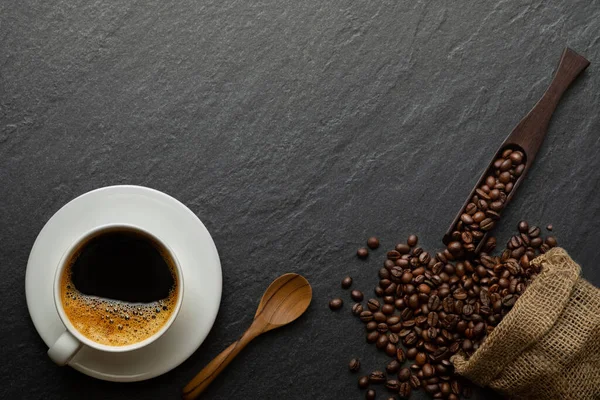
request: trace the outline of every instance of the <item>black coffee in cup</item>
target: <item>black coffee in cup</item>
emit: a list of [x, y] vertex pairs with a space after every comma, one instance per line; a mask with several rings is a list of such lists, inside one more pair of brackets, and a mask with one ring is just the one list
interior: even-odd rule
[[147, 234], [134, 228], [120, 227], [102, 231], [82, 242], [68, 259], [62, 276], [60, 289], [62, 305], [69, 320], [79, 332], [93, 341], [110, 346], [121, 346], [130, 345], [142, 341], [158, 332], [169, 319], [176, 306], [178, 298], [178, 278], [174, 260], [162, 244]]

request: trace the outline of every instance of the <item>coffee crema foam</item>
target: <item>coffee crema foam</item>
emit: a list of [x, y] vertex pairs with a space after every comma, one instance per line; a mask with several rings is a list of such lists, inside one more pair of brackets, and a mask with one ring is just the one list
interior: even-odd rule
[[[93, 296], [85, 295], [77, 290], [71, 280], [71, 265], [63, 273], [61, 280], [61, 301], [67, 317], [76, 329], [87, 338], [97, 343], [110, 346], [126, 346], [140, 342], [152, 336], [160, 330], [170, 318], [178, 300], [177, 284], [171, 290], [167, 298], [149, 303], [131, 303]], [[176, 273], [172, 270], [176, 282]]]

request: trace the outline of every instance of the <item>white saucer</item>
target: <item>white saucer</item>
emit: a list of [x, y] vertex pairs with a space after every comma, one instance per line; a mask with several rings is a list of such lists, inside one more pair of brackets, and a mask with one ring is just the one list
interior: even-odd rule
[[48, 346], [52, 345], [65, 330], [54, 305], [52, 283], [56, 267], [65, 250], [84, 232], [95, 226], [117, 222], [137, 225], [160, 237], [175, 253], [181, 265], [185, 282], [183, 302], [178, 316], [168, 331], [156, 341], [141, 349], [129, 352], [107, 354], [85, 347], [68, 364], [75, 369], [98, 379], [126, 382], [145, 380], [165, 373], [179, 365], [198, 349], [212, 327], [218, 312], [222, 288], [222, 273], [218, 253], [209, 232], [195, 214], [179, 201], [159, 191], [139, 186], [111, 186], [89, 192], [73, 200], [60, 209], [46, 224], [36, 239], [29, 257], [26, 274], [26, 293], [28, 309], [37, 331]]

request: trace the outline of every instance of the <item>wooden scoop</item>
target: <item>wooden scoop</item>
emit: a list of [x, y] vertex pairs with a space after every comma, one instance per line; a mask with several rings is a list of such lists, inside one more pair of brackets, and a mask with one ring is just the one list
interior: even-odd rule
[[[519, 123], [501, 145], [489, 165], [485, 170], [452, 223], [444, 237], [443, 242], [447, 245], [451, 240], [451, 235], [470, 200], [492, 170], [494, 161], [507, 149], [520, 150], [525, 156], [525, 167], [522, 173], [516, 181], [504, 204], [505, 208], [511, 200], [532, 164], [537, 153], [545, 137], [551, 117], [565, 91], [578, 76], [589, 66], [590, 62], [570, 48], [566, 48], [563, 52], [555, 75], [551, 83], [542, 97], [533, 108]], [[488, 236], [487, 231], [476, 248], [475, 253], [479, 253]]]
[[255, 338], [263, 333], [290, 323], [302, 315], [308, 307], [312, 298], [312, 288], [306, 279], [300, 275], [293, 273], [289, 273], [281, 276], [271, 283], [263, 295], [257, 310], [252, 324], [239, 340], [232, 344], [216, 357], [183, 388], [183, 399], [189, 400], [197, 398], [246, 345]]

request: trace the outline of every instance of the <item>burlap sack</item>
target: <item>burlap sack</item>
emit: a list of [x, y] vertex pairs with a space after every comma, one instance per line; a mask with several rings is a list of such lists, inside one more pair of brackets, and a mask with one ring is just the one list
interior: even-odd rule
[[457, 372], [482, 386], [490, 387], [514, 399], [600, 399], [600, 290], [580, 277], [580, 268], [562, 248], [555, 248], [532, 261], [542, 267], [542, 271], [515, 304], [513, 308], [468, 361], [463, 355], [458, 354], [452, 358]]

